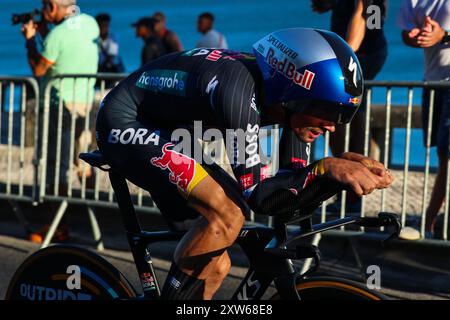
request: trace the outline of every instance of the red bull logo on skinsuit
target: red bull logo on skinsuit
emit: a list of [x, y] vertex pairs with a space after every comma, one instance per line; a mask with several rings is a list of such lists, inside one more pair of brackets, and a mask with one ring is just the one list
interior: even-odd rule
[[176, 185], [186, 193], [188, 193], [188, 187], [195, 175], [195, 167], [196, 163], [195, 160], [185, 155], [170, 149], [174, 147], [174, 143], [167, 143], [162, 147], [162, 152], [163, 152], [161, 157], [155, 157], [150, 160], [151, 164], [163, 170], [170, 170], [169, 178], [170, 182]]

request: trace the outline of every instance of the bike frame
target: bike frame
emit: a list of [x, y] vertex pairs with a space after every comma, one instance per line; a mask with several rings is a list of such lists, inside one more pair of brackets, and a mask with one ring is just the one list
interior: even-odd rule
[[[306, 274], [300, 275], [292, 263], [292, 259], [314, 258], [316, 264], [307, 273], [317, 270], [320, 262], [320, 253], [317, 247], [310, 244], [305, 238], [327, 230], [350, 224], [357, 224], [361, 226], [377, 226], [394, 224], [390, 219], [374, 218], [344, 218], [312, 226], [312, 214], [306, 214], [287, 221], [280, 220], [275, 217], [275, 227], [257, 226], [244, 226], [240, 232], [236, 242], [243, 250], [248, 259], [250, 267], [246, 275], [233, 295], [231, 300], [260, 300], [273, 280], [281, 299], [296, 300], [300, 299], [296, 287], [297, 279], [305, 276]], [[178, 241], [183, 237], [184, 232], [161, 231], [153, 232], [142, 231], [136, 215], [127, 184], [125, 179], [111, 169], [109, 175], [112, 187], [115, 193], [122, 217], [131, 251], [141, 283], [144, 294], [144, 299], [159, 299], [161, 291], [148, 247], [152, 243], [163, 241]], [[287, 225], [293, 222], [299, 222], [301, 227], [288, 235]]]
[[[242, 247], [250, 262], [250, 267], [244, 279], [233, 296], [233, 299], [260, 299], [273, 280], [278, 276], [276, 284], [281, 296], [285, 298], [289, 296], [298, 297], [295, 287], [295, 280], [297, 275], [291, 261], [284, 259], [273, 259], [273, 255], [263, 252], [266, 246], [274, 236], [274, 229], [262, 226], [249, 226], [242, 229], [237, 240], [238, 244]], [[136, 215], [127, 184], [125, 179], [110, 169], [109, 174], [112, 187], [115, 193], [122, 217], [131, 251], [141, 283], [145, 299], [158, 299], [161, 291], [153, 265], [148, 246], [153, 243], [163, 241], [176, 241], [182, 238], [184, 232], [161, 231], [157, 232], [148, 232], [142, 231]], [[291, 288], [289, 294], [285, 294], [287, 288]]]

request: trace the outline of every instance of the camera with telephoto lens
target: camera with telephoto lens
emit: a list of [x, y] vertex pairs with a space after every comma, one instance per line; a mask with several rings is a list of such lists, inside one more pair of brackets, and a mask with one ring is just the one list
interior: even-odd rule
[[42, 13], [40, 10], [36, 9], [32, 11], [27, 13], [15, 14], [12, 15], [12, 23], [13, 25], [22, 24], [28, 23], [31, 19], [32, 20], [37, 24], [41, 23], [42, 21]]

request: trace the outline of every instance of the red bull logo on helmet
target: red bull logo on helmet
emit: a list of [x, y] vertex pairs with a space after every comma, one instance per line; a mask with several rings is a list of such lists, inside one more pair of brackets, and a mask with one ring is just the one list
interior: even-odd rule
[[167, 143], [162, 147], [162, 152], [163, 152], [161, 157], [155, 157], [150, 160], [151, 164], [163, 170], [167, 170], [170, 172], [169, 177], [169, 181], [174, 184], [187, 194], [189, 185], [194, 178], [195, 174], [195, 168], [196, 164], [195, 160], [185, 155], [180, 153], [173, 150], [174, 144], [172, 143]]
[[266, 62], [273, 68], [278, 72], [290, 79], [296, 84], [308, 90], [310, 90], [316, 73], [310, 72], [312, 71], [307, 70], [302, 74], [298, 72], [295, 64], [287, 58], [283, 60], [279, 60], [275, 55], [275, 51], [273, 48], [269, 48], [266, 58]]
[[349, 101], [351, 103], [354, 105], [359, 105], [360, 101], [361, 100], [357, 97], [353, 97], [355, 98], [350, 98]]

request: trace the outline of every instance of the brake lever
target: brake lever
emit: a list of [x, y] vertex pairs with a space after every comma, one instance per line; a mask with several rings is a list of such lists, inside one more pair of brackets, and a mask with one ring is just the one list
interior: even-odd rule
[[399, 235], [402, 227], [398, 217], [398, 215], [391, 213], [384, 212], [380, 212], [378, 215], [379, 220], [380, 219], [383, 226], [393, 226], [395, 230], [394, 231], [390, 236], [383, 240], [382, 239], [381, 245], [384, 246], [393, 239], [398, 238]]
[[380, 212], [377, 217], [368, 217], [360, 218], [362, 219], [356, 223], [359, 225], [365, 227], [376, 228], [390, 226], [394, 226], [395, 231], [380, 243], [383, 247], [388, 242], [399, 236], [401, 228], [401, 225], [399, 220], [398, 215], [392, 213], [384, 212]]

